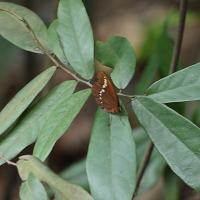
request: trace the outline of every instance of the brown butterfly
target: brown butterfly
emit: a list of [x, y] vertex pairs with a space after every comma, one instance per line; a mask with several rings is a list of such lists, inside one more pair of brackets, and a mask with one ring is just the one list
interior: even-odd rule
[[92, 93], [96, 100], [98, 105], [105, 111], [107, 112], [114, 113], [119, 113], [122, 109], [119, 104], [118, 96], [117, 95], [113, 86], [106, 75], [102, 69], [98, 74], [97, 76], [98, 80], [98, 82], [94, 83], [93, 87], [92, 88]]

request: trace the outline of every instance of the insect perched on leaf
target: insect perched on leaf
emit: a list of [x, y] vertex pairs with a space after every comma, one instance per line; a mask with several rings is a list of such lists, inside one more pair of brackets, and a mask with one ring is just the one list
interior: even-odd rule
[[119, 100], [114, 88], [112, 84], [102, 69], [98, 74], [97, 77], [98, 81], [95, 83], [94, 84], [92, 88], [92, 93], [96, 100], [98, 105], [105, 111], [107, 112], [114, 113], [119, 113], [122, 109], [120, 105], [119, 104]]

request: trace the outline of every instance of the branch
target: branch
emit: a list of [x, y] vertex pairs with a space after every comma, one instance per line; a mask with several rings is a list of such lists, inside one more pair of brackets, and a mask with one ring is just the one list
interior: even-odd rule
[[89, 86], [90, 87], [92, 87], [92, 85], [89, 81], [85, 81], [77, 77], [77, 74], [75, 74], [71, 72], [67, 69], [64, 67], [60, 65], [59, 64], [53, 56], [45, 49], [43, 47], [35, 35], [34, 32], [26, 20], [20, 16], [15, 13], [11, 11], [6, 9], [0, 8], [0, 10], [7, 12], [11, 14], [17, 18], [18, 20], [22, 21], [28, 30], [32, 37], [35, 42], [44, 54], [46, 54], [52, 61], [55, 65], [71, 75], [72, 76], [79, 82], [81, 82]]
[[[185, 23], [185, 19], [187, 7], [187, 0], [180, 0], [180, 16], [179, 21], [178, 32], [175, 44], [172, 58], [171, 63], [169, 75], [177, 71], [178, 57], [179, 59], [180, 50], [182, 42], [183, 35]], [[145, 170], [149, 161], [154, 145], [151, 141], [147, 150], [144, 157], [143, 161], [138, 170], [138, 174], [137, 178], [138, 178], [135, 191], [132, 200], [133, 200], [136, 195], [142, 178]]]
[[179, 24], [178, 28], [177, 37], [175, 43], [173, 52], [172, 59], [170, 67], [170, 71], [169, 74], [171, 74], [177, 71], [178, 60], [179, 58], [180, 52], [182, 41], [184, 29], [185, 24], [185, 20], [187, 8], [187, 0], [180, 0], [180, 7]]
[[0, 156], [0, 158], [2, 158], [6, 163], [10, 165], [17, 166], [16, 163], [10, 161], [5, 158], [6, 157]]
[[137, 177], [137, 181], [136, 186], [132, 200], [133, 198], [134, 200], [134, 198], [137, 194], [138, 189], [144, 173], [150, 158], [152, 152], [154, 147], [154, 143], [153, 145], [152, 141], [150, 141], [149, 145], [146, 151], [142, 161], [138, 170]]

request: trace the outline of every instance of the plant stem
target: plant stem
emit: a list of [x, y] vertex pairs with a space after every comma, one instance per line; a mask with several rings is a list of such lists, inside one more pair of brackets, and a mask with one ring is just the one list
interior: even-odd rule
[[[182, 42], [183, 35], [185, 23], [185, 19], [187, 7], [187, 0], [180, 0], [180, 10], [178, 30], [177, 37], [176, 39], [172, 57], [170, 68], [169, 75], [177, 71], [178, 57], [179, 59], [180, 50]], [[142, 178], [148, 163], [152, 152], [154, 147], [154, 145], [152, 141], [151, 141], [143, 159], [142, 163], [139, 168], [137, 178], [138, 178], [135, 191], [132, 200], [133, 200], [136, 195]]]
[[133, 198], [134, 200], [134, 198], [137, 194], [138, 189], [142, 178], [145, 171], [146, 167], [148, 163], [152, 152], [154, 147], [154, 145], [152, 141], [150, 141], [149, 145], [146, 151], [142, 161], [138, 170], [137, 177], [137, 181], [136, 186], [132, 200]]
[[78, 82], [81, 82], [89, 86], [90, 87], [92, 87], [92, 84], [88, 81], [84, 81], [84, 80], [77, 77], [77, 74], [75, 74], [71, 72], [66, 68], [60, 65], [52, 55], [45, 49], [44, 48], [39, 41], [35, 35], [34, 32], [26, 20], [20, 16], [15, 13], [11, 11], [6, 9], [0, 8], [0, 10], [7, 12], [11, 14], [17, 18], [18, 20], [22, 21], [30, 33], [33, 39], [38, 46], [44, 54], [46, 54], [55, 65], [68, 73], [74, 77]]
[[1, 158], [10, 165], [17, 166], [16, 163], [10, 161], [5, 158], [6, 157], [0, 156], [0, 158]]
[[179, 58], [180, 52], [183, 36], [184, 28], [185, 24], [185, 20], [187, 8], [187, 0], [180, 0], [180, 8], [179, 23], [177, 35], [176, 41], [174, 47], [172, 58], [171, 64], [170, 66], [170, 70], [169, 74], [171, 74], [177, 71], [178, 60]]

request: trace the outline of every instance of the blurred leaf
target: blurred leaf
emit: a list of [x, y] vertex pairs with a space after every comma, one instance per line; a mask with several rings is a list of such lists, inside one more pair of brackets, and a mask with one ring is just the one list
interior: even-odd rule
[[[160, 68], [161, 77], [166, 77], [169, 73], [170, 66], [173, 52], [174, 45], [174, 41], [168, 36], [168, 26], [169, 20], [171, 17], [172, 12], [170, 12], [165, 21], [162, 27], [162, 31], [159, 37], [158, 38], [157, 42], [156, 53], [157, 53], [160, 60]], [[182, 69], [182, 64], [180, 58], [179, 60], [177, 69], [179, 70]]]
[[63, 64], [65, 64], [69, 69], [73, 70], [73, 69], [70, 65], [64, 53], [63, 48], [56, 30], [57, 29], [58, 21], [57, 19], [53, 21], [48, 29], [47, 33], [48, 35], [48, 41], [50, 46], [55, 54]]
[[96, 42], [95, 47], [95, 58], [102, 64], [106, 66], [110, 67], [114, 69], [112, 73], [111, 72], [111, 77], [113, 82], [118, 88], [123, 89], [126, 87], [134, 75], [136, 63], [136, 58], [134, 50], [131, 44], [126, 38], [117, 36], [112, 36], [110, 40], [109, 40], [104, 44], [101, 42]]
[[87, 155], [86, 168], [91, 192], [95, 200], [103, 200], [107, 199], [112, 200], [131, 200], [135, 187], [136, 181], [136, 170], [137, 166], [136, 159], [136, 151], [131, 128], [124, 108], [119, 114], [120, 115], [115, 115], [107, 113], [100, 108], [98, 108], [92, 129], [91, 136], [88, 153]]
[[43, 88], [47, 83], [54, 73], [56, 69], [56, 67], [54, 66], [49, 68], [43, 72], [31, 81], [16, 94], [12, 99], [4, 108], [1, 112], [0, 115], [0, 136], [10, 125], [14, 124], [13, 123], [21, 114], [27, 107], [37, 95]]
[[180, 190], [179, 185], [179, 180], [176, 174], [174, 174], [169, 167], [167, 167], [164, 174], [164, 194], [165, 200], [179, 200], [179, 194]]
[[[64, 82], [57, 86], [53, 89], [35, 105], [27, 110], [20, 118], [19, 122], [17, 124], [14, 128], [5, 139], [1, 141], [0, 146], [0, 155], [2, 155], [8, 159], [12, 159], [14, 157], [20, 152], [27, 146], [35, 141], [49, 117], [56, 107], [64, 101], [68, 97], [73, 93], [76, 87], [77, 83], [76, 81], [72, 80]], [[1, 164], [5, 163], [4, 162], [1, 158], [0, 163]]]
[[[166, 162], [157, 150], [158, 149], [154, 148], [148, 164], [142, 179], [141, 183], [139, 187], [138, 194], [141, 194], [152, 188], [157, 182], [161, 176], [163, 172], [164, 167], [166, 166]], [[137, 155], [138, 165], [140, 165], [143, 157], [145, 153], [150, 140], [148, 136], [145, 132], [143, 128], [140, 127], [138, 128], [133, 129], [133, 134], [136, 145]]]
[[86, 158], [85, 158], [71, 165], [61, 172], [59, 175], [65, 179], [73, 183], [81, 186], [82, 187], [87, 191], [89, 191], [89, 186], [87, 177], [86, 172]]
[[49, 199], [45, 190], [43, 186], [38, 179], [33, 173], [29, 173], [28, 179], [23, 183], [20, 189], [20, 199], [23, 200], [49, 200]]
[[[30, 33], [23, 23], [13, 15], [7, 12], [0, 10], [0, 34], [5, 38], [17, 46], [25, 50], [37, 53], [43, 53], [39, 48], [33, 39]], [[44, 23], [35, 13], [28, 9], [22, 6], [11, 3], [5, 2], [0, 2], [0, 8], [3, 8], [11, 11], [24, 18], [28, 23], [34, 32], [37, 38], [42, 45], [46, 50], [51, 51], [50, 47], [48, 46], [47, 39], [47, 29]]]
[[136, 88], [136, 94], [140, 95], [144, 94], [146, 90], [152, 82], [154, 78], [156, 72], [159, 66], [159, 59], [157, 54], [155, 52], [150, 58], [148, 64], [147, 62], [147, 66], [145, 68], [140, 81], [137, 85]]
[[57, 105], [49, 116], [49, 117], [46, 121], [39, 135], [34, 148], [33, 155], [44, 161], [49, 154], [53, 147], [55, 143], [64, 133], [68, 128], [80, 110], [91, 93], [91, 89], [86, 89], [81, 91], [80, 91], [65, 99], [62, 103], [58, 104]]
[[17, 162], [17, 165], [18, 171], [22, 180], [27, 180], [28, 176], [30, 172], [34, 173], [37, 178], [41, 181], [43, 181], [47, 183], [53, 190], [55, 194], [55, 200], [72, 200], [70, 199], [77, 200], [93, 200], [93, 198], [84, 190], [79, 186], [71, 183], [65, 180], [57, 175], [53, 172], [38, 159], [36, 157], [32, 156], [23, 156], [19, 158], [21, 159]]
[[[66, 180], [68, 180], [68, 181], [78, 185], [82, 187], [84, 189], [89, 192], [90, 191], [87, 177], [86, 170], [86, 158], [81, 159], [81, 160], [74, 163], [62, 171], [59, 175], [60, 176]], [[52, 189], [49, 187], [48, 186], [47, 191], [50, 197], [51, 196], [54, 194]]]
[[172, 170], [187, 184], [195, 190], [200, 191], [200, 184], [199, 180], [200, 176], [200, 139], [199, 141], [200, 133], [200, 129], [188, 120], [166, 106], [151, 99], [147, 97], [136, 97], [132, 102], [134, 111], [139, 121], [143, 127], [150, 137], [156, 147], [160, 153], [165, 159]]
[[199, 126], [200, 124], [200, 105], [199, 105], [194, 112], [192, 118], [193, 123]]
[[193, 65], [184, 69], [174, 73], [156, 82], [151, 86], [147, 89], [146, 94], [151, 98], [157, 101], [162, 103], [175, 102], [186, 101], [199, 100], [200, 98], [200, 92], [199, 94], [200, 88], [200, 78], [199, 80], [200, 72], [200, 63]]
[[62, 0], [59, 2], [58, 13], [58, 25], [57, 30], [64, 52], [72, 67], [79, 75], [86, 79], [91, 79], [94, 74], [94, 48], [93, 35], [91, 25], [87, 14], [84, 5], [81, 0]]
[[175, 102], [171, 103], [167, 103], [167, 106], [175, 111], [181, 115], [184, 116], [185, 110], [185, 102]]

